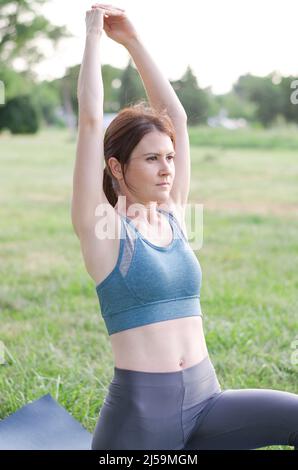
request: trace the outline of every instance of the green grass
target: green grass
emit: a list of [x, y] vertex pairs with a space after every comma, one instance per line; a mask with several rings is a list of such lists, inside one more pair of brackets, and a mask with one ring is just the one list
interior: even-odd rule
[[190, 144], [194, 146], [217, 146], [222, 149], [227, 148], [276, 149], [285, 149], [298, 150], [298, 126], [293, 123], [291, 126], [281, 127], [276, 127], [269, 129], [261, 129], [242, 128], [231, 130], [229, 131], [223, 128], [211, 128], [207, 126], [193, 126], [189, 127]]
[[[4, 343], [6, 364], [0, 366], [0, 418], [4, 418], [28, 402], [48, 392], [92, 433], [113, 373], [113, 356], [96, 295], [94, 283], [86, 271], [80, 250], [80, 245], [71, 225], [70, 206], [76, 142], [70, 139], [66, 130], [44, 130], [35, 136], [11, 136], [6, 133], [1, 135], [1, 170], [0, 292], [1, 326], [0, 338]], [[298, 393], [297, 366], [291, 361], [293, 343], [297, 337], [297, 323], [298, 184], [297, 136], [293, 136], [285, 147], [283, 135], [275, 138], [274, 149], [269, 150], [266, 143], [270, 139], [266, 133], [252, 131], [245, 137], [254, 144], [241, 146], [241, 139], [236, 138], [238, 147], [203, 144], [191, 147], [192, 177], [189, 201], [204, 204], [203, 247], [196, 252], [202, 266], [203, 278], [201, 297], [207, 346], [223, 389], [252, 388], [270, 388]], [[235, 133], [221, 130], [217, 132], [224, 142], [233, 142]], [[211, 142], [216, 132], [204, 130], [205, 140]], [[292, 449], [287, 446], [270, 446], [263, 449]]]

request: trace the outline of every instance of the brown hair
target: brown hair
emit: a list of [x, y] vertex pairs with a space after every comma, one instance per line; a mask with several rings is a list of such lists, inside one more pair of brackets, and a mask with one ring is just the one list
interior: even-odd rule
[[175, 130], [172, 122], [165, 109], [158, 111], [148, 105], [147, 101], [141, 100], [135, 104], [122, 109], [108, 126], [105, 132], [104, 139], [104, 156], [106, 165], [104, 169], [103, 180], [103, 190], [110, 204], [114, 207], [117, 203], [119, 192], [119, 187], [117, 179], [113, 175], [108, 164], [109, 158], [113, 156], [120, 162], [125, 183], [125, 167], [129, 162], [130, 156], [133, 150], [146, 134], [155, 130], [165, 133], [171, 138], [175, 150]]

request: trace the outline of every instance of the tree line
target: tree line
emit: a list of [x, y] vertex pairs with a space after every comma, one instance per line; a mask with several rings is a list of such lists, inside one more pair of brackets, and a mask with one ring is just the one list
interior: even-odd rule
[[[68, 117], [73, 116], [74, 125], [77, 126], [78, 105], [76, 93], [80, 64], [67, 68], [64, 76], [58, 79], [40, 81], [32, 71], [32, 65], [43, 59], [43, 54], [38, 46], [38, 38], [46, 38], [54, 47], [62, 39], [73, 36], [64, 26], [53, 26], [37, 9], [47, 0], [32, 0], [4, 1], [0, 4], [0, 80], [3, 85], [5, 100], [0, 106], [0, 130], [9, 129], [11, 133], [36, 133], [41, 126], [69, 126]], [[206, 125], [208, 118], [217, 115], [222, 108], [230, 118], [243, 118], [253, 126], [261, 126], [267, 129], [281, 119], [286, 123], [298, 123], [298, 106], [291, 98], [293, 94], [293, 84], [298, 77], [292, 76], [284, 77], [274, 71], [264, 77], [248, 74], [240, 76], [229, 92], [221, 95], [213, 95], [211, 87], [202, 88], [190, 65], [181, 78], [170, 82], [186, 111], [189, 126]], [[104, 113], [116, 113], [123, 107], [133, 103], [138, 100], [147, 98], [140, 76], [131, 59], [123, 70], [107, 64], [101, 66], [104, 86]], [[16, 61], [21, 59], [25, 65], [23, 72], [16, 70]]]

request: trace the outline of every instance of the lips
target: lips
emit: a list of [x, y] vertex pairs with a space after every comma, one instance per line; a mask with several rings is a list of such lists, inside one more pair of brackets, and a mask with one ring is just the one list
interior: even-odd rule
[[165, 185], [169, 185], [171, 183], [165, 182], [167, 183], [161, 183], [156, 185], [161, 185], [161, 186]]

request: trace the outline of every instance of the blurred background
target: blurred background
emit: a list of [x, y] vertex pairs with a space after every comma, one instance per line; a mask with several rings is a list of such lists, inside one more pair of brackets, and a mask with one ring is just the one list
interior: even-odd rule
[[[171, 83], [187, 114], [191, 151], [191, 187], [189, 201], [204, 204], [204, 236], [202, 248], [197, 252], [203, 271], [201, 298], [207, 345], [223, 389], [253, 387], [273, 388], [298, 393], [298, 290], [297, 269], [298, 247], [298, 69], [296, 40], [298, 5], [295, 1], [246, 1], [218, 0], [177, 2], [172, 0], [138, 2], [134, 0], [123, 0], [112, 4], [125, 8], [155, 60]], [[5, 417], [30, 400], [49, 392], [89, 430], [93, 429], [113, 371], [112, 353], [99, 308], [93, 281], [86, 271], [80, 252], [80, 245], [71, 225], [70, 210], [77, 132], [77, 81], [84, 48], [86, 10], [91, 8], [92, 2], [59, 0], [4, 1], [0, 5], [0, 288], [0, 418]], [[121, 108], [147, 96], [138, 72], [126, 49], [111, 41], [104, 32], [101, 45], [105, 128]]]
[[[270, 2], [238, 2], [233, 0], [202, 2], [187, 1], [184, 5], [170, 1], [138, 2], [134, 0], [124, 0], [113, 4], [125, 8], [150, 51], [173, 86], [187, 113], [190, 126], [203, 125], [212, 128], [234, 129], [247, 128], [254, 129], [297, 125], [298, 115], [298, 106], [294, 106], [289, 98], [295, 91], [291, 85], [297, 76], [296, 54], [294, 36], [297, 4], [291, 0]], [[5, 102], [0, 106], [0, 130], [8, 129], [13, 133], [33, 133], [48, 126], [76, 128], [77, 111], [76, 86], [84, 48], [85, 14], [93, 2], [77, 1], [74, 8], [67, 0], [34, 1], [5, 1], [1, 3], [0, 14], [1, 35], [0, 52], [0, 78], [4, 87]], [[146, 95], [136, 68], [125, 48], [111, 40], [104, 33], [102, 39], [102, 67], [105, 95], [104, 109], [107, 122], [124, 106]]]

